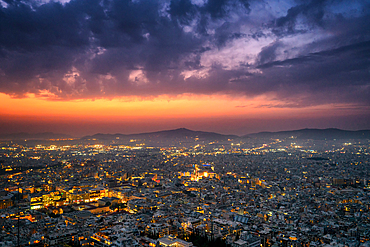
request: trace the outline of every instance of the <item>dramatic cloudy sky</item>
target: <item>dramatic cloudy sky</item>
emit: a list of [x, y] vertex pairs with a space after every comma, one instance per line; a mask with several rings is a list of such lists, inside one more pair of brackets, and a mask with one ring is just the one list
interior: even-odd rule
[[336, 127], [348, 129], [370, 128], [370, 1], [279, 0], [73, 0], [69, 1], [25, 0], [0, 0], [0, 133], [24, 131], [32, 132], [49, 131], [68, 133], [78, 135], [96, 132], [117, 132], [128, 133], [182, 127], [226, 133], [243, 134], [257, 131], [312, 127]]

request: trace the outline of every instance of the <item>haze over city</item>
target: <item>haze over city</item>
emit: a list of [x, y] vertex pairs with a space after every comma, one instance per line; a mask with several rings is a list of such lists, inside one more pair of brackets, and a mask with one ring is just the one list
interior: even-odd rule
[[355, 130], [370, 128], [370, 74], [369, 70], [370, 40], [370, 4], [366, 1], [313, 1], [181, 0], [177, 1], [153, 0], [149, 1], [93, 0], [52, 1], [36, 0], [21, 1], [15, 0], [1, 0], [0, 8], [0, 134], [49, 131], [80, 136], [99, 132], [108, 133], [136, 133], [185, 127], [190, 129], [242, 135], [262, 131], [273, 131], [306, 128], [337, 128]]

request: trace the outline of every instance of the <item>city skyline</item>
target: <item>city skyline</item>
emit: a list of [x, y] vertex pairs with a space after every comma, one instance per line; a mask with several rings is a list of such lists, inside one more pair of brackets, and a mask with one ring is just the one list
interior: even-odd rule
[[0, 134], [23, 132], [54, 132], [80, 136], [97, 133], [138, 133], [180, 128], [240, 135], [264, 131], [278, 131], [308, 128], [337, 128], [351, 130], [370, 129], [370, 62], [368, 58], [370, 50], [370, 5], [362, 1], [232, 1], [228, 0], [130, 1], [37, 1], [0, 1]]

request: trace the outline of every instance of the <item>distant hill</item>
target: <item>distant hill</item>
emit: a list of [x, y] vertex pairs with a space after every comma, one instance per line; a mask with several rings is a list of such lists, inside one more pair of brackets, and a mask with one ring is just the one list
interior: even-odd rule
[[278, 139], [288, 138], [293, 136], [299, 139], [308, 139], [323, 140], [328, 139], [326, 140], [341, 139], [370, 139], [370, 130], [361, 130], [355, 131], [343, 130], [334, 128], [322, 129], [310, 129], [306, 128], [306, 129], [288, 131], [270, 132], [263, 132], [251, 134], [243, 136], [245, 138], [280, 138]]
[[[351, 131], [332, 128], [326, 129], [305, 129], [288, 131], [270, 132], [262, 132], [250, 134], [241, 137], [234, 135], [225, 135], [213, 132], [195, 131], [184, 128], [180, 128], [178, 129], [144, 133], [130, 134], [122, 134], [118, 133], [114, 134], [104, 134], [100, 133], [80, 138], [81, 141], [115, 141], [120, 143], [139, 142], [144, 142], [150, 144], [163, 144], [186, 143], [190, 144], [196, 142], [208, 142], [215, 141], [223, 144], [229, 140], [252, 139], [264, 138], [269, 139], [274, 138], [283, 139], [293, 137], [300, 139], [328, 140], [339, 139], [370, 139], [370, 130], [365, 130]], [[63, 139], [74, 138], [70, 135], [48, 132], [32, 134], [23, 132], [10, 134], [0, 135], [0, 140], [40, 140]]]
[[184, 128], [178, 128], [180, 129], [169, 130], [154, 132], [138, 134], [131, 135], [133, 136], [138, 137], [163, 138], [176, 138], [174, 139], [189, 138], [210, 139], [218, 139], [225, 140], [230, 139], [239, 138], [238, 136], [234, 135], [225, 135], [217, 133], [211, 132], [195, 131]]
[[32, 133], [20, 132], [18, 133], [14, 133], [10, 134], [0, 135], [0, 140], [41, 140], [60, 139], [64, 139], [73, 138], [72, 136], [64, 134], [54, 133], [50, 132], [36, 133]]
[[188, 141], [190, 142], [195, 140], [195, 139], [203, 141], [224, 141], [230, 139], [235, 139], [240, 137], [233, 135], [225, 135], [212, 132], [195, 131], [184, 128], [178, 128], [180, 129], [169, 130], [154, 132], [144, 133], [130, 134], [126, 135], [122, 134], [101, 134], [101, 133], [90, 136], [86, 136], [80, 139], [85, 140], [94, 140], [92, 139], [101, 140], [121, 140], [121, 141], [137, 139], [143, 140], [151, 142], [174, 141]]

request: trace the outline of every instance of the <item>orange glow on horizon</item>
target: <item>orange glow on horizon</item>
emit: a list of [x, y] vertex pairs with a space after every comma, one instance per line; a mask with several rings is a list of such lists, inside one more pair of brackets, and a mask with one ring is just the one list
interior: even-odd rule
[[[131, 97], [124, 97], [111, 99], [56, 101], [43, 99], [30, 94], [25, 98], [14, 98], [5, 94], [0, 94], [0, 99], [2, 106], [0, 109], [0, 115], [11, 117], [23, 116], [38, 117], [63, 117], [77, 119], [95, 119], [108, 118], [113, 121], [124, 119], [136, 119], [177, 118], [220, 117], [236, 117], [275, 118], [294, 116], [325, 116], [329, 114], [337, 115], [338, 111], [343, 112], [343, 108], [336, 105], [323, 105], [306, 107], [302, 108], [298, 107], [279, 107], [280, 102], [269, 100], [267, 96], [261, 96], [250, 99], [241, 96], [237, 97], [233, 97], [225, 95], [192, 95], [190, 94], [178, 96], [162, 96], [152, 99], [143, 99]], [[354, 111], [349, 107], [347, 111]]]

